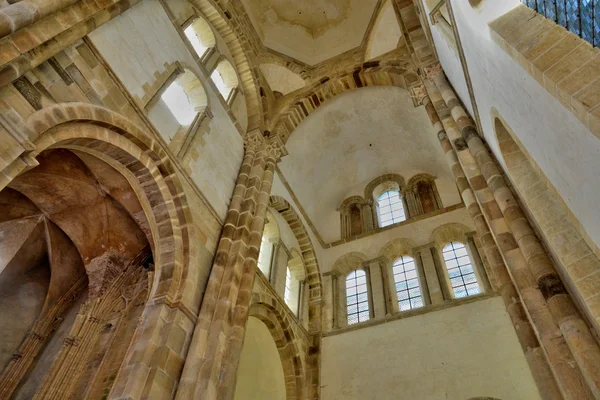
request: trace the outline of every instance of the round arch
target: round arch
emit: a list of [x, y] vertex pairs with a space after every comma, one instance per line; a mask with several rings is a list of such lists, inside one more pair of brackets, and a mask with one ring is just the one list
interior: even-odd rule
[[[63, 148], [89, 154], [110, 165], [128, 181], [139, 201], [148, 222], [148, 236], [154, 258], [155, 270], [150, 287], [150, 293], [142, 314], [143, 323], [138, 326], [136, 336], [143, 330], [152, 329], [160, 322], [154, 317], [164, 309], [177, 309], [194, 324], [199, 301], [196, 294], [198, 283], [194, 272], [188, 272], [190, 250], [189, 239], [192, 233], [187, 221], [192, 221], [187, 206], [185, 193], [167, 154], [159, 143], [123, 116], [101, 107], [82, 103], [67, 103], [54, 105], [34, 113], [25, 120], [23, 128], [29, 135], [34, 145], [34, 149], [7, 167], [4, 175], [9, 179], [0, 183], [0, 190], [30, 167], [36, 166], [35, 157], [46, 150]], [[115, 387], [127, 387], [130, 381], [139, 379], [134, 372], [140, 357], [133, 357], [133, 349], [129, 349], [125, 355], [121, 369], [115, 380]], [[166, 341], [153, 347], [141, 340], [138, 345], [145, 349], [142, 357], [153, 357], [153, 353], [167, 346]], [[149, 374], [141, 385], [148, 387], [153, 385], [154, 374]], [[29, 166], [23, 163], [23, 158], [28, 159]]]
[[291, 134], [300, 124], [305, 119], [327, 101], [345, 92], [365, 87], [378, 86], [392, 86], [407, 89], [407, 82], [415, 83], [419, 80], [415, 74], [402, 67], [382, 65], [378, 62], [364, 64], [363, 68], [359, 68], [352, 71], [345, 71], [335, 76], [323, 79], [319, 82], [310, 86], [295, 98], [273, 119], [271, 133], [279, 137], [285, 143]]
[[188, 0], [199, 12], [223, 40], [226, 46], [231, 52], [232, 63], [239, 75], [239, 80], [242, 91], [245, 95], [248, 119], [248, 132], [257, 129], [261, 130], [264, 124], [263, 117], [263, 108], [256, 76], [251, 62], [247, 56], [250, 52], [245, 40], [241, 39], [246, 35], [240, 30], [244, 29], [240, 25], [235, 23], [235, 19], [228, 18], [222, 9], [215, 7], [213, 0]]
[[322, 289], [321, 274], [314, 248], [307, 231], [299, 216], [287, 200], [279, 196], [271, 196], [269, 206], [281, 214], [291, 228], [300, 246], [300, 252], [306, 268], [306, 279], [309, 286], [309, 317], [310, 315], [309, 326], [311, 331], [320, 329], [321, 307], [322, 299], [321, 295]]
[[279, 352], [284, 371], [287, 393], [286, 400], [300, 400], [304, 398], [305, 382], [305, 363], [299, 345], [300, 340], [292, 328], [292, 323], [286, 316], [286, 312], [278, 301], [271, 296], [263, 293], [254, 293], [248, 316], [256, 318], [263, 322], [268, 328], [275, 342]]

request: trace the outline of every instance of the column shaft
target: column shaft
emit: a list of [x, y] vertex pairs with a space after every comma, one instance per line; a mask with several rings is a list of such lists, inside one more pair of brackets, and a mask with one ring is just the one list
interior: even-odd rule
[[384, 318], [386, 314], [386, 310], [384, 290], [382, 272], [379, 260], [373, 260], [365, 267], [370, 281], [370, 286], [373, 309], [373, 318]]
[[265, 143], [260, 134], [256, 133], [246, 142], [246, 150], [231, 203], [228, 211], [195, 330], [177, 394], [176, 399], [194, 398], [228, 400], [232, 398], [235, 388], [237, 369], [243, 341], [260, 246], [276, 161], [280, 153], [277, 149]]
[[416, 257], [420, 259], [421, 265], [424, 273], [428, 288], [430, 300], [432, 305], [440, 304], [444, 303], [444, 296], [437, 272], [434, 260], [432, 255], [430, 246], [427, 246], [416, 250]]
[[[543, 308], [544, 323], [548, 323], [548, 331], [544, 332], [539, 328], [540, 336], [549, 335], [548, 341], [555, 337], [553, 330], [558, 327], [579, 367], [588, 386], [595, 398], [600, 398], [600, 350], [591, 333], [567, 292], [555, 267], [506, 182], [498, 166], [480, 137], [472, 121], [467, 114], [443, 74], [439, 74], [434, 80], [435, 85], [439, 91], [456, 125], [457, 136], [453, 143], [462, 147], [461, 155], [486, 192], [492, 194], [496, 209], [501, 212], [494, 219], [501, 222], [504, 227], [504, 236], [512, 235], [512, 239], [520, 251], [519, 258], [524, 258], [525, 263], [523, 284], [535, 287], [528, 295], [531, 302]], [[573, 381], [568, 385], [574, 387], [578, 384]]]
[[[531, 325], [526, 317], [520, 298], [517, 293], [500, 252], [491, 233], [490, 229], [460, 164], [456, 153], [449, 140], [448, 135], [433, 102], [439, 102], [431, 86], [426, 84], [429, 97], [425, 97], [423, 102], [436, 132], [441, 146], [445, 153], [447, 161], [453, 173], [458, 189], [470, 215], [473, 220], [478, 234], [482, 242], [483, 248], [496, 281], [519, 341], [525, 353], [534, 352], [540, 349], [540, 345]], [[545, 399], [561, 399], [562, 397], [555, 380], [545, 379], [551, 374], [548, 362], [541, 362], [539, 358], [527, 357], [538, 387]], [[585, 393], [583, 398], [590, 398]]]

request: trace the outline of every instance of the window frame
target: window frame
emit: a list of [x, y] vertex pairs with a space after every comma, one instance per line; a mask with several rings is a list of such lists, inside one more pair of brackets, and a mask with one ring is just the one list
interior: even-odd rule
[[[465, 237], [465, 242], [457, 240], [450, 241], [440, 248], [441, 261], [443, 264], [444, 274], [449, 293], [452, 299], [462, 299], [485, 294], [485, 284], [479, 273], [479, 268], [469, 248], [468, 242]], [[471, 274], [475, 277], [475, 282], [466, 282], [463, 277]], [[465, 287], [466, 296], [458, 296], [456, 289]], [[470, 294], [467, 285], [477, 284], [477, 289], [472, 289], [474, 293]], [[472, 272], [463, 273], [462, 267], [466, 267], [470, 265]], [[463, 283], [455, 286], [452, 280], [460, 278]], [[459, 276], [451, 276], [451, 270], [458, 269]], [[469, 264], [460, 264], [459, 259], [463, 259], [467, 257]], [[450, 267], [448, 261], [456, 261], [457, 267]], [[457, 255], [457, 250], [464, 250], [466, 255]], [[456, 244], [462, 245], [462, 248], [455, 249]], [[447, 258], [446, 255], [452, 252], [452, 256]], [[450, 246], [451, 250], [446, 250]]]
[[[404, 312], [426, 307], [429, 305], [428, 298], [428, 294], [426, 288], [426, 284], [419, 264], [416, 258], [408, 254], [403, 254], [392, 261], [390, 268], [390, 281], [393, 286], [392, 291], [397, 307], [397, 312]], [[402, 292], [405, 291], [409, 294], [408, 301], [409, 299], [410, 308], [402, 310], [400, 303], [400, 292]], [[409, 280], [413, 280], [416, 279], [420, 296], [410, 297], [410, 290], [416, 287], [410, 288], [408, 282]], [[405, 275], [413, 270], [417, 278], [406, 279], [399, 282], [396, 280], [396, 276]], [[415, 299], [420, 297], [421, 305], [412, 307], [412, 299]], [[407, 289], [398, 290], [398, 283], [406, 282]], [[413, 268], [407, 270], [405, 266], [411, 263], [413, 264]], [[396, 273], [395, 268], [400, 267], [402, 268], [402, 272]], [[401, 264], [397, 262], [401, 260]]]
[[[187, 43], [192, 47], [194, 58], [198, 58], [202, 64], [206, 64], [207, 62], [217, 50], [217, 37], [215, 33], [211, 24], [202, 16], [195, 13], [187, 19], [181, 26], [181, 31]], [[189, 28], [199, 19], [203, 20], [211, 30], [215, 42], [212, 46], [208, 46], [202, 55], [198, 54], [198, 53], [185, 32], [185, 30]], [[194, 32], [199, 39], [195, 29]]]
[[[392, 188], [384, 192], [376, 199], [377, 205], [377, 215], [379, 227], [382, 228], [394, 225], [408, 220], [408, 214], [405, 206], [403, 197], [401, 191]], [[391, 211], [384, 213], [391, 215], [391, 220], [387, 220], [384, 222], [382, 219], [382, 212], [381, 210], [382, 206], [381, 202], [387, 200], [387, 204], [382, 207], [389, 207]], [[400, 204], [403, 219], [396, 217], [394, 214], [393, 205]], [[392, 202], [390, 193], [398, 193], [398, 202]], [[382, 200], [382, 198], [387, 195], [387, 198]], [[392, 223], [383, 224], [390, 221]]]
[[[372, 312], [373, 312], [368, 273], [363, 268], [358, 268], [345, 275], [343, 282], [344, 291], [343, 296], [345, 300], [345, 320], [347, 326], [357, 325], [368, 321], [373, 318]], [[365, 290], [358, 293], [358, 287], [364, 285], [358, 283], [359, 278], [361, 278], [364, 274], [364, 284]], [[350, 304], [348, 300], [349, 296], [354, 296], [356, 299], [356, 303]], [[367, 305], [367, 310], [361, 312], [359, 307], [362, 303]], [[349, 307], [355, 305], [356, 305], [356, 312], [349, 313]], [[358, 319], [354, 322], [350, 321], [350, 315], [356, 315]], [[348, 286], [349, 279], [354, 279], [355, 285], [353, 286]], [[365, 294], [366, 300], [359, 301], [359, 295], [363, 294]], [[356, 289], [356, 293], [348, 295], [350, 289]], [[366, 314], [367, 314], [366, 318], [360, 314]], [[358, 278], [356, 274], [362, 274]], [[353, 278], [349, 277], [354, 274]]]

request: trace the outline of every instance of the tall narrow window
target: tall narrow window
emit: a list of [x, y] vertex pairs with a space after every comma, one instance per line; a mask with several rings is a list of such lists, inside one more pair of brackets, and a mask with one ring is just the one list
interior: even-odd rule
[[402, 256], [395, 261], [392, 268], [393, 272], [399, 307], [400, 311], [404, 311], [413, 309], [423, 307], [423, 301], [422, 294], [419, 282], [419, 278], [414, 259], [408, 256]]
[[380, 223], [380, 227], [388, 226], [406, 220], [406, 216], [401, 198], [399, 192], [395, 190], [391, 190], [382, 194], [378, 199], [378, 208]]
[[270, 274], [270, 273], [273, 244], [269, 242], [269, 240], [266, 234], [263, 234], [261, 241], [261, 245], [258, 260], [258, 266], [259, 268], [268, 279]]
[[349, 325], [369, 320], [370, 316], [366, 275], [364, 271], [360, 270], [356, 270], [347, 275], [346, 282], [347, 312], [347, 320]]
[[451, 242], [443, 248], [443, 257], [447, 268], [450, 281], [454, 294], [455, 298], [461, 298], [475, 295], [481, 293], [480, 287], [472, 264], [465, 245], [459, 242]]
[[286, 304], [290, 305], [291, 304], [292, 296], [292, 278], [289, 266], [286, 269], [286, 276], [284, 294], [284, 299], [286, 303]]

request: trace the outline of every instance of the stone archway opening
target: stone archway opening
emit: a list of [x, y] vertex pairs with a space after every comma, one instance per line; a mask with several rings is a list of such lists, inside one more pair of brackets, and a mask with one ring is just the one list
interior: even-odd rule
[[39, 165], [17, 176], [0, 193], [0, 229], [3, 239], [0, 261], [0, 315], [3, 321], [15, 321], [0, 326], [0, 335], [11, 338], [0, 345], [0, 394], [20, 399], [42, 398], [47, 396], [77, 394], [83, 398], [98, 398], [111, 389], [145, 306], [149, 291], [148, 271], [152, 268], [150, 247], [151, 235], [147, 220], [133, 189], [122, 175], [100, 159], [83, 152], [64, 149], [47, 149], [37, 156]]
[[286, 384], [284, 370], [277, 345], [267, 325], [258, 318], [250, 316], [247, 323], [247, 328], [241, 355], [235, 395], [233, 400], [252, 400], [256, 399], [267, 400], [286, 400]]

